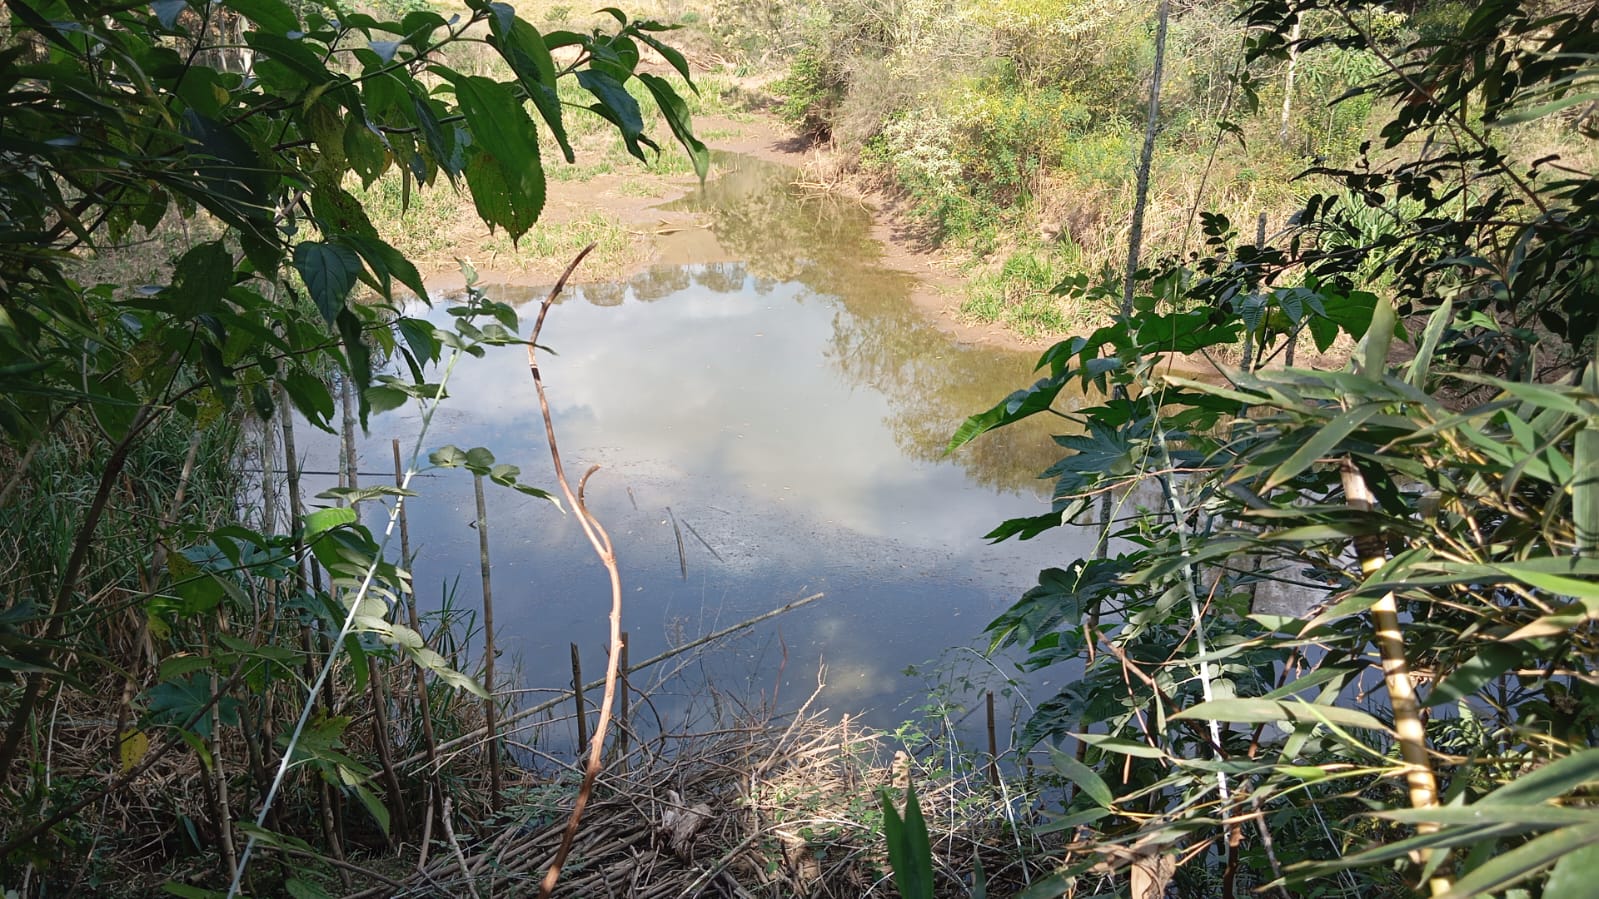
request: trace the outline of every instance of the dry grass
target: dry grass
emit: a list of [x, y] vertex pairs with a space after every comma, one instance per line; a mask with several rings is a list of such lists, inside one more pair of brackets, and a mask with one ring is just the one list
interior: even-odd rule
[[[886, 788], [902, 804], [905, 785], [914, 781], [930, 828], [940, 896], [969, 896], [963, 877], [980, 858], [993, 895], [1010, 895], [1055, 864], [1043, 846], [1022, 846], [1012, 810], [1020, 803], [975, 772], [955, 773], [924, 765], [903, 752], [891, 753], [887, 736], [802, 710], [788, 719], [736, 724], [695, 733], [666, 734], [634, 749], [625, 760], [609, 763], [587, 812], [558, 892], [574, 896], [625, 896], [649, 899], [682, 896], [858, 897], [895, 895], [880, 829], [879, 788]], [[524, 790], [509, 822], [461, 845], [461, 855], [438, 850], [425, 867], [405, 878], [404, 896], [520, 895], [531, 892], [555, 852], [573, 793], [574, 772], [556, 783]], [[357, 896], [392, 895], [392, 886], [376, 885]]]

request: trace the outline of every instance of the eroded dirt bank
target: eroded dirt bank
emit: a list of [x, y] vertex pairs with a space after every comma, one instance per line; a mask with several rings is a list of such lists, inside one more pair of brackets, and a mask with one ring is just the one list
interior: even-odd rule
[[[697, 184], [692, 175], [662, 175], [636, 164], [580, 180], [551, 180], [547, 203], [538, 227], [553, 232], [576, 228], [597, 216], [624, 230], [627, 241], [604, 267], [588, 266], [576, 276], [580, 282], [621, 279], [654, 265], [731, 260], [697, 213], [668, 209], [671, 202], [691, 192]], [[962, 321], [957, 311], [962, 281], [949, 261], [935, 251], [888, 197], [863, 194], [850, 187], [820, 184], [866, 206], [873, 213], [872, 235], [882, 247], [881, 266], [913, 275], [917, 284], [911, 298], [916, 307], [959, 342], [1027, 349], [1042, 347], [1044, 342], [1027, 340], [1001, 327]], [[447, 248], [418, 259], [431, 287], [441, 291], [459, 290], [465, 282], [457, 259], [470, 258], [482, 282], [536, 286], [551, 283], [568, 261], [561, 253], [483, 253], [483, 237], [465, 224], [449, 230]], [[757, 113], [735, 118], [708, 115], [695, 121], [711, 150], [744, 155], [794, 167], [796, 180], [804, 182], [810, 173], [829, 168], [823, 153], [795, 136], [775, 120]]]

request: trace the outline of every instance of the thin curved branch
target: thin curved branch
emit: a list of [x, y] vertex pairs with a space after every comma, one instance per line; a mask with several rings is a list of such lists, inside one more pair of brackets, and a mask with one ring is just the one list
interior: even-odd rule
[[590, 798], [601, 767], [602, 751], [615, 700], [621, 653], [621, 581], [612, 543], [605, 529], [586, 507], [582, 492], [598, 466], [592, 467], [583, 475], [576, 493], [569, 483], [561, 461], [551, 413], [536, 356], [537, 342], [549, 310], [580, 263], [598, 244], [591, 243], [577, 254], [543, 301], [527, 346], [528, 362], [537, 393], [556, 478], [584, 533], [608, 573], [611, 587], [610, 646], [603, 696], [596, 725], [590, 742], [589, 757], [582, 782], [560, 844], [540, 885], [539, 898], [546, 899], [551, 896], [573, 845], [583, 812]]

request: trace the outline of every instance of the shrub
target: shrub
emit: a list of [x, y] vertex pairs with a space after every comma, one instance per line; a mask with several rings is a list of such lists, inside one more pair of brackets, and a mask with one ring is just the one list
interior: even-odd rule
[[843, 70], [819, 50], [809, 48], [800, 52], [790, 64], [787, 75], [773, 86], [776, 92], [783, 98], [778, 110], [780, 116], [789, 124], [808, 136], [818, 139], [830, 139], [837, 111], [848, 89], [848, 80]]

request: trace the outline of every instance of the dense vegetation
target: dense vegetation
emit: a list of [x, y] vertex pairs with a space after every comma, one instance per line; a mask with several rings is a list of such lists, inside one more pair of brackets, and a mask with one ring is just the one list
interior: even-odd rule
[[[315, 512], [297, 490], [290, 413], [330, 430], [341, 393], [346, 429], [371, 411], [419, 401], [430, 417], [456, 359], [490, 344], [519, 343], [513, 311], [470, 292], [449, 331], [401, 314], [401, 295], [427, 293], [416, 267], [380, 234], [366, 208], [380, 178], [398, 179], [404, 201], [433, 185], [455, 187], [489, 228], [522, 240], [542, 213], [548, 171], [573, 160], [574, 117], [599, 117], [640, 160], [660, 152], [644, 127], [651, 104], [702, 178], [709, 159], [667, 74], [689, 75], [683, 57], [657, 37], [666, 27], [608, 10], [602, 29], [540, 33], [504, 4], [477, 3], [450, 19], [426, 7], [368, 14], [265, 0], [139, 5], [17, 0], [0, 31], [0, 473], [0, 705], [7, 721], [0, 739], [0, 888], [25, 894], [148, 892], [170, 877], [169, 892], [321, 895], [336, 875], [350, 885], [346, 850], [397, 843], [449, 825], [451, 800], [486, 819], [501, 797], [477, 783], [401, 782], [395, 762], [469, 730], [495, 709], [457, 691], [487, 695], [455, 650], [468, 635], [450, 620], [420, 623], [404, 557], [385, 552], [400, 504], [419, 466], [463, 467], [498, 484], [545, 497], [482, 449], [423, 452], [426, 427], [390, 486], [359, 486], [353, 469]], [[85, 261], [182, 234], [171, 263], [146, 266], [160, 281], [82, 281]], [[256, 456], [259, 490], [239, 484], [239, 433], [281, 429], [291, 471], [286, 508], [273, 489], [284, 457]], [[388, 531], [362, 526], [355, 504], [388, 504]], [[663, 61], [656, 71], [639, 70], [641, 50]], [[408, 376], [374, 376], [380, 358]], [[471, 765], [446, 776], [477, 778]], [[288, 861], [329, 858], [332, 867]]]
[[[1050, 827], [1072, 835], [1067, 864], [1028, 895], [1104, 888], [1122, 875], [1134, 895], [1233, 895], [1263, 887], [1280, 895], [1586, 896], [1599, 866], [1599, 820], [1591, 806], [1599, 765], [1594, 615], [1599, 607], [1599, 400], [1595, 138], [1597, 10], [1590, 4], [1488, 2], [1461, 16], [1422, 3], [1401, 12], [1369, 5], [1261, 0], [1242, 10], [1246, 72], [1275, 74], [1326, 51], [1368, 59], [1350, 97], [1377, 118], [1372, 137], [1338, 158], [1314, 160], [1293, 225], [1274, 237], [1238, 233], [1226, 215], [1202, 211], [1204, 249], [1140, 265], [1135, 223], [1130, 271], [1103, 286], [1083, 275], [1063, 279], [1056, 292], [1095, 298], [1114, 312], [1109, 323], [1046, 351], [1040, 381], [966, 423], [951, 448], [1021, 418], [1049, 412], [1064, 389], [1087, 388], [1103, 403], [1064, 418], [1053, 512], [1005, 523], [991, 537], [1028, 539], [1068, 523], [1099, 528], [1099, 552], [1041, 573], [1038, 585], [988, 628], [995, 646], [1020, 646], [1030, 668], [1062, 668], [1065, 686], [1038, 701], [1021, 743], [1051, 749], [1054, 768], [1073, 788]], [[1342, 332], [1358, 340], [1348, 365], [1320, 370], [1285, 367], [1302, 335], [1325, 351]], [[1241, 360], [1208, 379], [1179, 376], [1165, 362], [1173, 351]]]

